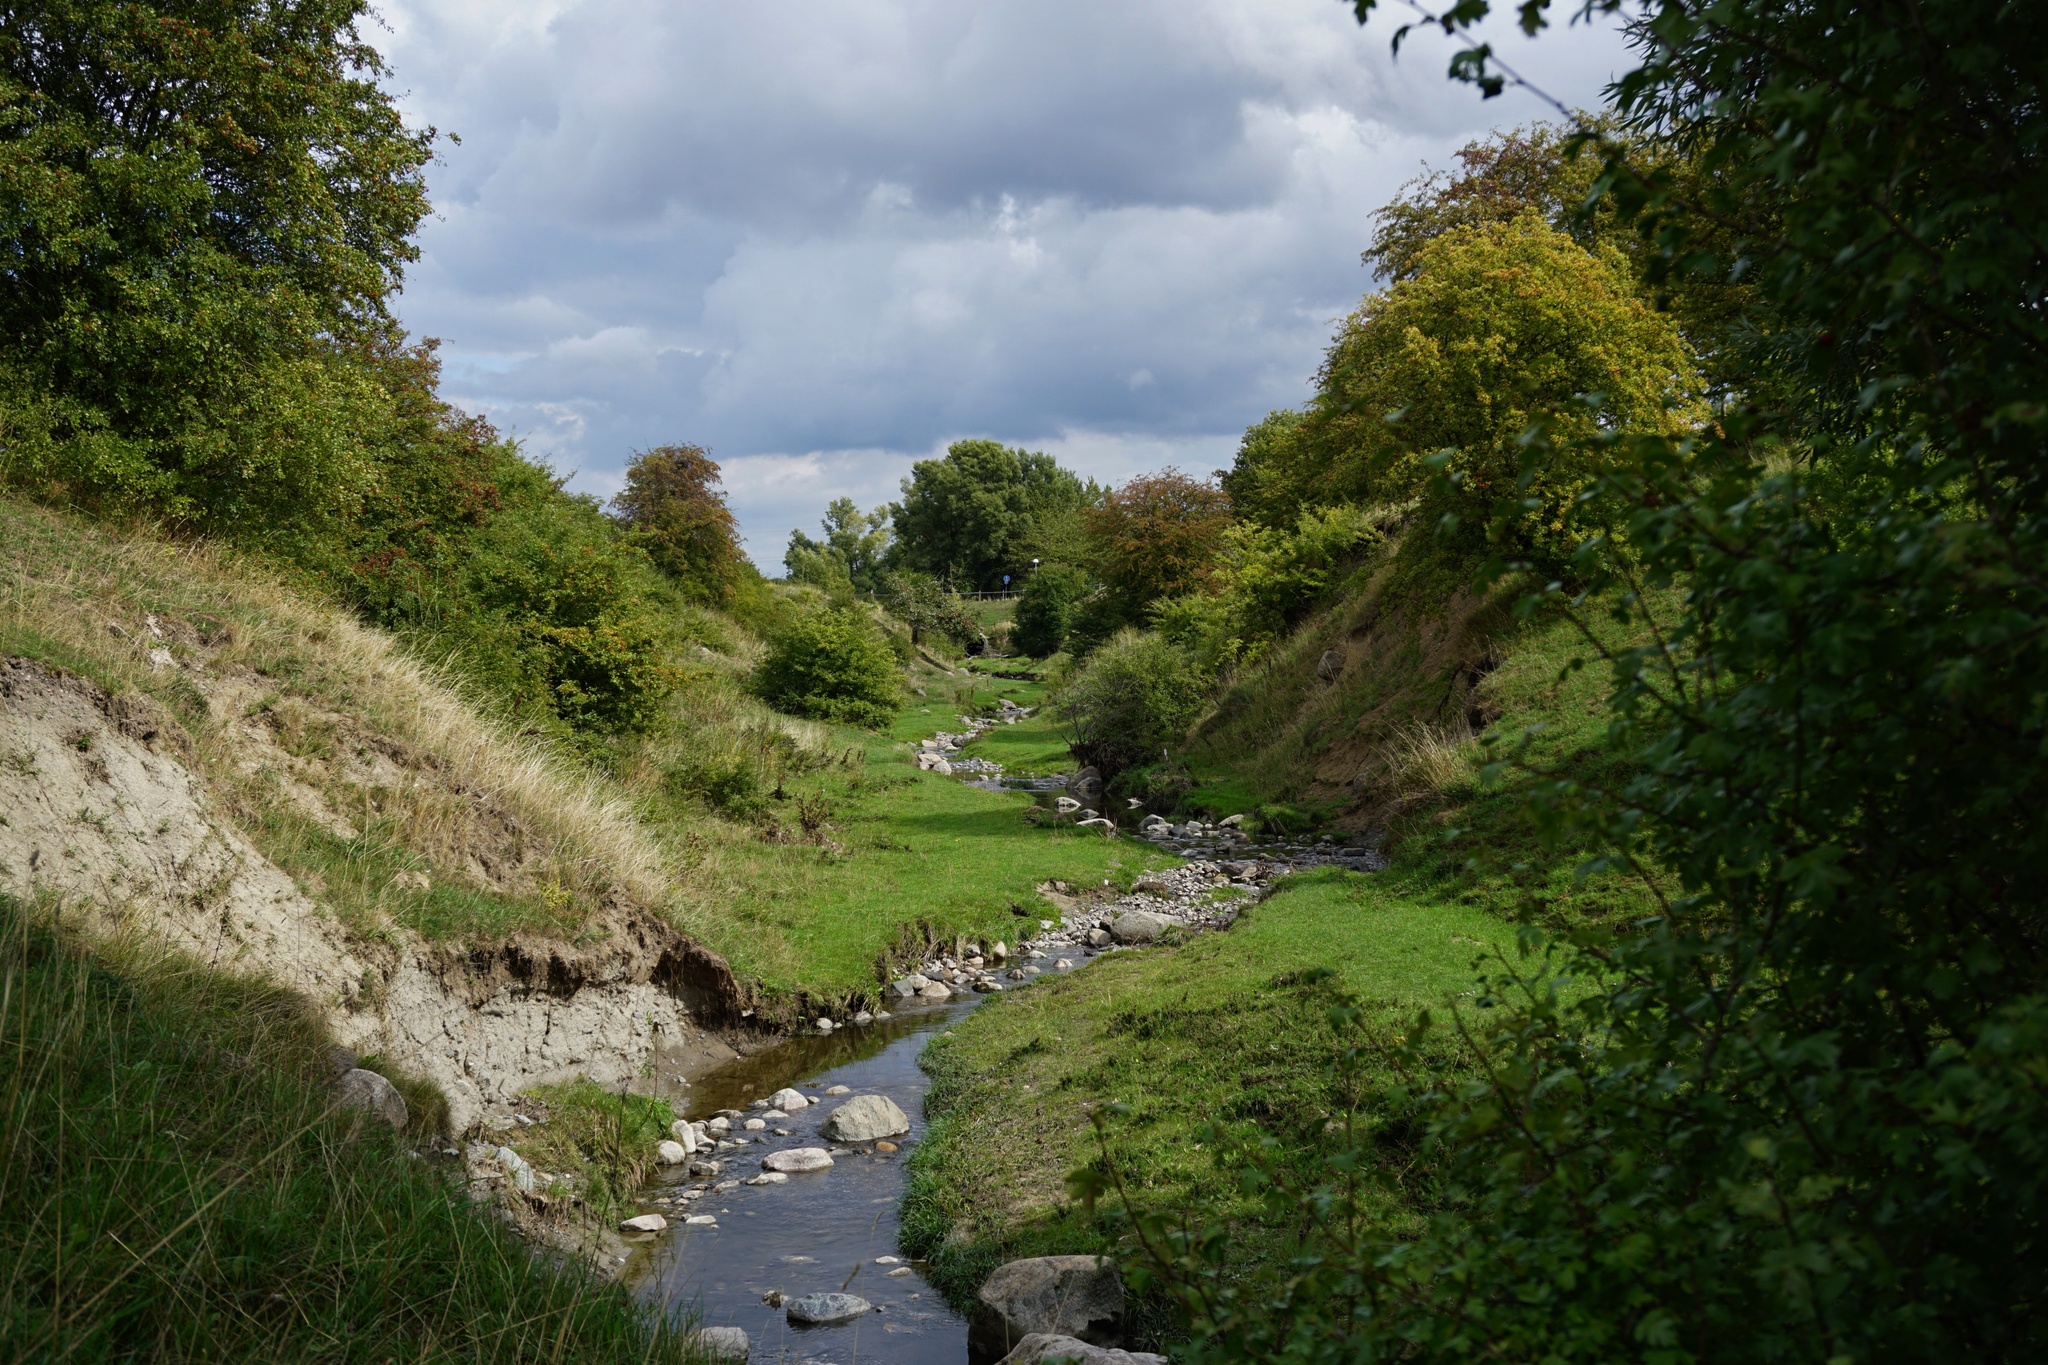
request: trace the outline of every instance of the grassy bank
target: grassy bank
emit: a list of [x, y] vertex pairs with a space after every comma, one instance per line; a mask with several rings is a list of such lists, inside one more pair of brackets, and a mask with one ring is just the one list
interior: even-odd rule
[[0, 1354], [11, 1360], [318, 1360], [521, 1361], [557, 1359], [632, 1362], [683, 1359], [679, 1340], [635, 1307], [623, 1290], [544, 1263], [453, 1186], [446, 1171], [378, 1123], [333, 1107], [327, 1039], [302, 1002], [282, 992], [118, 943], [86, 947], [13, 901], [0, 897], [0, 1079], [6, 1144], [0, 1186]]
[[[1518, 626], [1483, 604], [1453, 605], [1449, 622], [1379, 597], [1340, 604], [1230, 686], [1194, 746], [1198, 807], [1254, 810], [1288, 797], [1384, 832], [1389, 868], [1376, 874], [1323, 871], [1290, 876], [1231, 929], [1178, 948], [1111, 954], [1069, 977], [990, 1003], [929, 1047], [931, 1134], [916, 1153], [905, 1225], [908, 1248], [933, 1259], [947, 1293], [967, 1297], [995, 1264], [1017, 1256], [1114, 1250], [1129, 1233], [1115, 1209], [1091, 1215], [1066, 1195], [1066, 1176], [1100, 1158], [1090, 1113], [1105, 1103], [1129, 1107], [1109, 1128], [1112, 1154], [1140, 1211], [1220, 1213], [1236, 1221], [1233, 1245], [1249, 1268], [1287, 1248], [1289, 1230], [1268, 1225], [1201, 1137], [1207, 1123], [1274, 1139], [1285, 1154], [1350, 1105], [1367, 1118], [1389, 1176], [1369, 1209], [1376, 1233], [1410, 1228], [1431, 1199], [1429, 1156], [1383, 1092], [1393, 1075], [1371, 1068], [1343, 1083], [1332, 1067], [1341, 1045], [1327, 1019], [1331, 991], [1351, 992], [1365, 1005], [1370, 1027], [1395, 1040], [1422, 1007], [1446, 1007], [1472, 995], [1482, 958], [1513, 951], [1519, 922], [1558, 928], [1635, 914], [1647, 904], [1642, 889], [1613, 875], [1579, 877], [1573, 850], [1546, 845], [1524, 799], [1542, 767], [1604, 785], [1624, 778], [1627, 766], [1603, 748], [1605, 684], [1601, 670], [1571, 666], [1586, 650], [1574, 626], [1555, 618]], [[1318, 660], [1336, 647], [1350, 649], [1345, 676], [1317, 680]], [[1453, 1070], [1465, 1064], [1449, 1039], [1431, 1045], [1432, 1065]]]
[[[1293, 877], [1227, 933], [1207, 936], [1182, 948], [1116, 953], [1074, 974], [992, 1002], [931, 1045], [924, 1060], [935, 1081], [926, 1104], [934, 1126], [916, 1154], [906, 1213], [906, 1245], [933, 1260], [949, 1294], [969, 1295], [996, 1263], [1019, 1256], [1104, 1250], [1116, 1243], [1118, 1222], [1088, 1215], [1065, 1191], [1067, 1174], [1098, 1159], [1089, 1109], [1106, 1102], [1130, 1106], [1110, 1130], [1115, 1159], [1142, 1207], [1166, 1212], [1194, 1205], [1229, 1208], [1236, 1197], [1229, 1172], [1219, 1172], [1199, 1136], [1209, 1122], [1260, 1130], [1285, 1142], [1325, 1122], [1343, 1103], [1328, 1070], [1337, 1043], [1323, 1016], [1332, 985], [1358, 994], [1390, 1030], [1421, 1007], [1470, 993], [1477, 957], [1512, 944], [1513, 928], [1480, 908], [1412, 900], [1390, 883], [1354, 873], [1323, 871]], [[1246, 1255], [1255, 1256], [1271, 1242], [1254, 1219], [1246, 1225]], [[1391, 1228], [1411, 1215], [1391, 1201], [1382, 1211]], [[1335, 980], [1304, 984], [1305, 975], [1332, 968]]]

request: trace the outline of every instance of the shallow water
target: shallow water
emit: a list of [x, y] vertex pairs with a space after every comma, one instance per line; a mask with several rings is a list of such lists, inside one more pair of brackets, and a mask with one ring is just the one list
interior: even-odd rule
[[[753, 1363], [818, 1361], [854, 1365], [863, 1359], [893, 1365], [960, 1365], [968, 1359], [967, 1325], [924, 1280], [919, 1267], [892, 1279], [876, 1257], [901, 1255], [896, 1243], [906, 1161], [925, 1130], [922, 1101], [929, 1080], [915, 1063], [928, 1037], [976, 1007], [977, 999], [900, 1013], [885, 1023], [843, 1029], [830, 1035], [794, 1038], [707, 1075], [693, 1085], [689, 1117], [703, 1118], [720, 1109], [741, 1109], [787, 1085], [822, 1101], [771, 1124], [793, 1132], [717, 1154], [727, 1165], [724, 1179], [754, 1176], [761, 1156], [784, 1147], [833, 1145], [817, 1135], [827, 1113], [854, 1095], [875, 1093], [894, 1099], [912, 1123], [896, 1154], [855, 1152], [824, 1171], [791, 1175], [787, 1183], [707, 1195], [676, 1213], [633, 1279], [639, 1294], [681, 1310], [694, 1307], [705, 1326], [733, 1325], [750, 1333]], [[845, 1325], [799, 1329], [788, 1324], [783, 1309], [763, 1303], [763, 1294], [776, 1289], [791, 1297], [843, 1288], [881, 1309]], [[718, 1228], [681, 1226], [684, 1212], [716, 1214]], [[836, 1084], [851, 1088], [847, 1096], [825, 1097], [821, 1091]]]

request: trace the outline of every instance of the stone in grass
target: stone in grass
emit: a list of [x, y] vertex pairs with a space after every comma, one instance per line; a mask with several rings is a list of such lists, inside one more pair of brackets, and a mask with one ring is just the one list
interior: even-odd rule
[[789, 1113], [801, 1110], [809, 1105], [809, 1099], [799, 1091], [793, 1088], [783, 1088], [769, 1097], [770, 1107]]
[[909, 1133], [910, 1125], [907, 1116], [893, 1101], [882, 1095], [860, 1095], [838, 1107], [826, 1119], [823, 1130], [825, 1136], [833, 1140], [849, 1142], [867, 1142]]
[[342, 1106], [363, 1109], [383, 1120], [394, 1130], [403, 1130], [409, 1119], [407, 1107], [401, 1094], [389, 1080], [380, 1074], [357, 1067], [342, 1073], [337, 1085], [338, 1101]]
[[536, 1188], [536, 1176], [530, 1165], [511, 1148], [500, 1145], [492, 1154], [494, 1158], [521, 1191], [530, 1193]]
[[690, 1157], [690, 1151], [680, 1142], [665, 1139], [657, 1145], [657, 1163], [661, 1165], [678, 1165], [686, 1163]]
[[668, 1225], [666, 1218], [659, 1213], [649, 1213], [625, 1219], [619, 1224], [621, 1231], [632, 1233], [657, 1233], [665, 1230]]
[[763, 1159], [763, 1169], [772, 1172], [797, 1173], [827, 1169], [834, 1164], [830, 1155], [822, 1148], [811, 1147], [790, 1149], [772, 1153]]
[[852, 1320], [871, 1311], [871, 1305], [865, 1300], [847, 1293], [814, 1293], [788, 1301], [786, 1309], [787, 1320], [793, 1325], [806, 1326], [832, 1325]]
[[734, 1326], [703, 1327], [691, 1334], [689, 1345], [695, 1348], [689, 1354], [717, 1361], [746, 1361], [750, 1352], [751, 1342], [748, 1334], [744, 1329]]
[[1023, 1259], [1000, 1266], [978, 1290], [969, 1332], [977, 1356], [997, 1358], [1031, 1333], [1045, 1333], [1078, 1338], [1100, 1346], [1114, 1345], [1121, 1339], [1125, 1305], [1124, 1287], [1115, 1263], [1095, 1256], [1069, 1255]]
[[689, 1120], [677, 1119], [671, 1126], [672, 1139], [683, 1147], [686, 1155], [694, 1155], [698, 1149], [698, 1141], [695, 1129]]
[[997, 1365], [1168, 1365], [1164, 1355], [1098, 1346], [1069, 1336], [1039, 1333], [1026, 1335]]

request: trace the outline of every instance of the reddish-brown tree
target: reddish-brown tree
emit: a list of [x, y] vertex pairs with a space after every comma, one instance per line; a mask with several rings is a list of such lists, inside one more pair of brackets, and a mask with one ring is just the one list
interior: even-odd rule
[[728, 598], [739, 578], [742, 555], [737, 542], [737, 525], [720, 488], [720, 469], [701, 445], [666, 445], [638, 453], [626, 471], [626, 487], [613, 499], [614, 514], [627, 529], [632, 542], [641, 546], [660, 569], [691, 595], [715, 602]]
[[1223, 533], [1232, 520], [1229, 500], [1223, 489], [1170, 468], [1135, 478], [1117, 487], [1084, 513], [1084, 526], [1097, 573], [1131, 619], [1160, 596], [1190, 591], [1204, 582], [1211, 573]]

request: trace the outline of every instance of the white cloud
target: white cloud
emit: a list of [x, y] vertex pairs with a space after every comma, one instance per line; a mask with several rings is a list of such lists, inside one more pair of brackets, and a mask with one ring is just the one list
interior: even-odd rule
[[[1543, 106], [1523, 94], [1488, 103], [1442, 79], [1447, 43], [1423, 34], [1391, 62], [1391, 25], [1362, 32], [1335, 0], [793, 0], [750, 6], [706, 0], [395, 0], [384, 43], [410, 116], [462, 134], [432, 174], [438, 206], [401, 309], [414, 330], [445, 338], [449, 395], [499, 421], [593, 492], [610, 492], [631, 449], [682, 439], [713, 446], [756, 557], [772, 566], [791, 525], [812, 526], [831, 496], [886, 501], [911, 462], [966, 434], [1048, 448], [1086, 474], [1116, 479], [1166, 462], [1204, 471], [1226, 461], [1244, 425], [1303, 396], [1331, 326], [1369, 283], [1358, 262], [1373, 210], [1421, 166], [1489, 127], [1537, 117]], [[1612, 33], [1581, 31], [1507, 48], [1566, 99], [1589, 103], [1621, 55]]]

